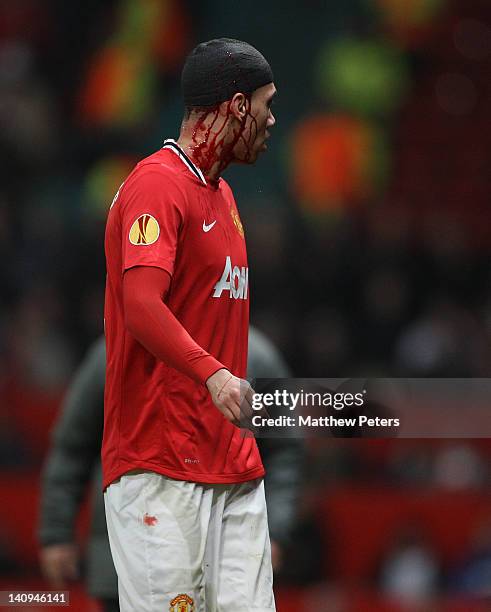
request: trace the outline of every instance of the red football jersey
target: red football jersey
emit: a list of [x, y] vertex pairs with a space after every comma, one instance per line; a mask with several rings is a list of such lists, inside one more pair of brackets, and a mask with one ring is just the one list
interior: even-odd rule
[[166, 304], [195, 341], [234, 374], [242, 378], [246, 376], [249, 302], [247, 257], [243, 230], [230, 186], [221, 178], [216, 187], [208, 184], [200, 171], [173, 140], [168, 140], [162, 149], [140, 162], [125, 181], [116, 196], [108, 216], [105, 241], [107, 272], [105, 308], [105, 328], [107, 352], [104, 434], [102, 453], [104, 487], [131, 469], [148, 469], [177, 479], [208, 483], [234, 483], [254, 479], [263, 475], [264, 471], [255, 440], [227, 421], [212, 402], [206, 387], [155, 358], [125, 329], [122, 296], [123, 273], [134, 266], [152, 266], [164, 269], [172, 276]]

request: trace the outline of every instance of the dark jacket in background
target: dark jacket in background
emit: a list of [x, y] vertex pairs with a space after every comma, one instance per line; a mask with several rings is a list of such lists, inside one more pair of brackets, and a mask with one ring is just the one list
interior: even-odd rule
[[[102, 489], [102, 473], [100, 463], [100, 451], [103, 428], [103, 404], [105, 373], [105, 345], [103, 336], [93, 345], [76, 373], [65, 399], [52, 436], [52, 445], [43, 472], [39, 536], [40, 546], [74, 542], [76, 520], [88, 483], [92, 481], [92, 523], [86, 558], [86, 576], [89, 593], [98, 598], [117, 598], [117, 578], [113, 565], [107, 536]], [[299, 441], [290, 438], [282, 439], [258, 440], [266, 471], [266, 491], [271, 538], [281, 543], [287, 541], [292, 528], [297, 497], [299, 492], [303, 448]], [[255, 378], [280, 378], [289, 376], [288, 369], [281, 356], [269, 340], [257, 330], [251, 328], [249, 336], [248, 376]]]

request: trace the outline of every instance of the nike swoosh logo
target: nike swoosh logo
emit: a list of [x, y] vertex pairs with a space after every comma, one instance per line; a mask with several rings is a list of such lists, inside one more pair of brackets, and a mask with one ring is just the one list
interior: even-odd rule
[[203, 225], [202, 228], [205, 233], [210, 231], [214, 226], [216, 224], [216, 220], [214, 221], [208, 225], [203, 221]]

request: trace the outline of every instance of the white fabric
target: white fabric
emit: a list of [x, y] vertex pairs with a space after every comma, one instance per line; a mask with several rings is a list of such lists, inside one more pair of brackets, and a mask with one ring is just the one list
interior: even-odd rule
[[109, 486], [104, 497], [111, 550], [118, 577], [120, 612], [270, 612], [275, 610], [272, 586], [271, 554], [263, 483], [262, 479], [233, 485], [211, 485], [174, 480], [153, 472], [142, 471], [126, 474]]

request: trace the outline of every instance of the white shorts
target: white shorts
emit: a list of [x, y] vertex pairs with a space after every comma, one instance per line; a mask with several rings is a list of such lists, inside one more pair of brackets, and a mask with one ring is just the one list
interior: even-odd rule
[[153, 472], [143, 471], [126, 474], [109, 486], [104, 496], [109, 537], [112, 554], [118, 577], [119, 598], [121, 612], [269, 612], [275, 610], [272, 582], [271, 554], [263, 483], [262, 479], [231, 485], [211, 485], [174, 480]]

